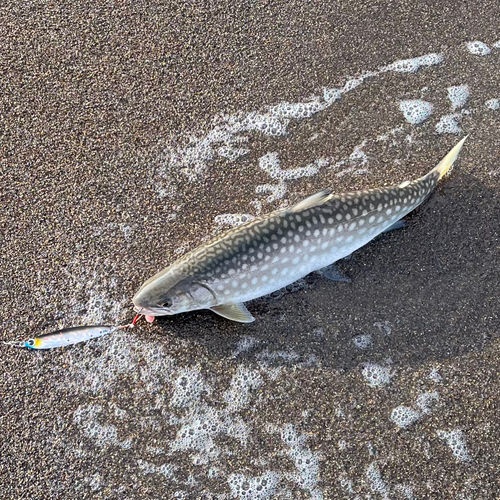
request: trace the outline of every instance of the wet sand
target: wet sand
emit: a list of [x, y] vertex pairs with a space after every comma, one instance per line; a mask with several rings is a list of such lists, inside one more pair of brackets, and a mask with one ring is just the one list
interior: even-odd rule
[[[338, 5], [294, 2], [285, 7], [265, 2], [225, 2], [203, 7], [189, 3], [5, 4], [0, 31], [0, 135], [1, 340], [22, 339], [60, 327], [97, 323], [124, 324], [132, 319], [131, 297], [144, 280], [224, 227], [216, 222], [217, 215], [264, 213], [295, 202], [327, 186], [338, 192], [398, 183], [427, 173], [464, 134], [471, 134], [453, 171], [427, 203], [408, 217], [409, 227], [383, 235], [340, 264], [353, 283], [333, 283], [312, 274], [288, 291], [247, 304], [257, 321], [249, 325], [234, 324], [207, 312], [185, 314], [81, 345], [50, 352], [31, 352], [0, 346], [0, 497], [5, 499], [310, 498], [456, 498], [493, 499], [499, 490], [499, 318], [500, 112], [485, 104], [500, 97], [498, 3], [483, 1], [465, 6], [441, 1], [439, 9], [408, 2], [390, 8], [376, 1]], [[287, 130], [279, 136], [246, 129], [217, 143], [210, 132], [228, 130], [228, 115], [241, 122], [252, 113], [269, 120], [269, 105], [318, 102], [324, 107], [306, 118], [272, 121]], [[407, 122], [399, 108], [400, 101], [417, 99], [432, 103], [432, 115], [416, 126]], [[443, 54], [444, 60], [409, 72], [379, 69], [392, 63], [428, 54]], [[468, 85], [467, 102], [454, 109], [447, 88]], [[443, 117], [453, 115], [460, 134], [440, 134], [435, 127]], [[271, 175], [260, 167], [264, 156], [275, 153], [281, 174]], [[492, 52], [479, 56], [466, 46], [481, 40]], [[325, 90], [343, 89], [340, 98], [325, 105]], [[248, 151], [232, 161], [220, 147]], [[307, 172], [286, 180], [286, 171], [313, 165]], [[282, 197], [269, 203], [274, 188]], [[345, 84], [362, 76], [359, 86]]]

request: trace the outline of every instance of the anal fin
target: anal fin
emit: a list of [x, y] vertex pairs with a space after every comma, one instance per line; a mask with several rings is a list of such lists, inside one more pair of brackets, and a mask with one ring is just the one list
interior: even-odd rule
[[383, 232], [390, 232], [390, 231], [403, 228], [407, 226], [407, 223], [403, 220], [399, 220], [393, 224], [385, 229]]
[[336, 265], [332, 264], [316, 271], [320, 275], [332, 281], [336, 281], [350, 283], [353, 281], [351, 279], [340, 271]]
[[210, 310], [223, 317], [230, 320], [243, 323], [250, 323], [256, 320], [247, 309], [243, 303], [230, 303], [211, 307]]

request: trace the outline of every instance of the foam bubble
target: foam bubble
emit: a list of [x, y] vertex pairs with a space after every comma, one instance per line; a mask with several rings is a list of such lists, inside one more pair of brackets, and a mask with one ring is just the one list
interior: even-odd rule
[[220, 455], [221, 451], [214, 441], [214, 437], [222, 432], [224, 426], [219, 412], [212, 408], [207, 406], [199, 406], [194, 413], [188, 415], [184, 420], [185, 422], [177, 432], [175, 440], [169, 444], [171, 451], [197, 451], [201, 453], [192, 453], [193, 464], [206, 464], [215, 459]]
[[370, 485], [372, 492], [380, 494], [385, 499], [389, 499], [389, 495], [390, 491], [389, 487], [382, 477], [376, 462], [372, 462], [366, 469], [366, 478]]
[[265, 155], [259, 158], [259, 168], [267, 173], [271, 178], [275, 179], [279, 179], [281, 176], [281, 170], [278, 155], [276, 152], [272, 152]]
[[399, 109], [402, 111], [405, 118], [408, 122], [412, 124], [416, 124], [420, 123], [424, 121], [430, 117], [433, 111], [433, 105], [429, 102], [418, 99], [413, 100], [406, 100], [400, 101]]
[[413, 73], [417, 72], [420, 68], [440, 64], [444, 59], [444, 53], [431, 53], [415, 58], [402, 60], [398, 60], [386, 66], [380, 68], [380, 72], [391, 71], [400, 72]]
[[475, 55], [482, 56], [484, 56], [490, 54], [491, 50], [484, 42], [478, 41], [472, 41], [466, 43], [466, 46], [469, 52]]
[[322, 492], [317, 486], [319, 479], [319, 454], [310, 450], [306, 445], [306, 436], [298, 434], [295, 428], [292, 424], [286, 424], [279, 431], [283, 441], [289, 448], [286, 453], [294, 463], [298, 472], [288, 475], [288, 479], [292, 480], [302, 488], [308, 490], [313, 500], [321, 500], [323, 496]]
[[464, 436], [462, 430], [457, 429], [450, 431], [444, 431], [438, 430], [437, 433], [438, 437], [446, 442], [451, 449], [454, 456], [459, 460], [463, 462], [471, 460], [471, 458], [468, 452]]
[[174, 407], [187, 407], [191, 406], [197, 402], [203, 392], [209, 392], [209, 388], [205, 384], [200, 372], [198, 368], [193, 368], [187, 367], [179, 370], [178, 375], [173, 384], [174, 390], [172, 397], [169, 404]]
[[365, 379], [371, 387], [382, 387], [389, 384], [391, 377], [390, 368], [382, 366], [378, 364], [372, 363], [367, 363], [363, 368], [361, 373]]
[[382, 321], [384, 322], [376, 322], [372, 325], [376, 327], [380, 330], [381, 334], [382, 333], [386, 335], [390, 335], [392, 332], [392, 327], [391, 323], [387, 321]]
[[163, 464], [159, 466], [153, 463], [144, 460], [138, 459], [137, 463], [141, 471], [145, 474], [158, 474], [162, 475], [166, 478], [170, 479], [174, 479], [174, 471], [176, 467], [171, 464]]
[[496, 98], [492, 99], [491, 99], [485, 102], [486, 107], [492, 110], [498, 110], [500, 107], [500, 100]]
[[397, 490], [401, 492], [407, 499], [408, 500], [415, 500], [415, 496], [414, 495], [413, 490], [410, 486], [406, 485], [396, 485], [394, 490]]
[[274, 472], [269, 471], [259, 476], [246, 476], [242, 474], [231, 474], [227, 480], [233, 495], [241, 500], [262, 500], [273, 497], [280, 481], [280, 475]]
[[235, 123], [233, 124], [238, 132], [243, 131], [256, 131], [269, 136], [276, 136], [285, 135], [289, 120], [281, 118], [265, 113], [251, 112], [244, 117], [240, 124]]
[[227, 213], [229, 214], [220, 214], [215, 217], [215, 223], [221, 226], [227, 226], [236, 227], [255, 219], [255, 216], [248, 214], [233, 214]]
[[333, 168], [338, 169], [347, 165], [347, 168], [345, 168], [339, 172], [336, 173], [336, 176], [340, 177], [345, 175], [349, 173], [366, 173], [368, 170], [358, 168], [368, 163], [368, 157], [363, 149], [366, 145], [366, 140], [361, 143], [355, 146], [352, 153], [350, 154], [348, 158], [337, 161], [333, 166]]
[[122, 378], [128, 377], [133, 381], [141, 380], [145, 390], [153, 393], [163, 390], [171, 375], [174, 371], [174, 359], [164, 354], [155, 344], [139, 341], [129, 332], [120, 331], [96, 340], [101, 351], [96, 354], [91, 343], [85, 344], [78, 350], [69, 350], [65, 353], [64, 362], [67, 371], [72, 376], [60, 383], [67, 389], [68, 383], [78, 393], [83, 392], [98, 393], [112, 386]]
[[452, 86], [447, 89], [448, 93], [448, 97], [452, 104], [453, 110], [460, 108], [464, 106], [468, 99], [470, 94], [468, 85], [462, 85], [458, 86]]
[[345, 491], [351, 495], [355, 493], [352, 480], [345, 476], [340, 476], [339, 481], [341, 486]]
[[325, 109], [325, 105], [317, 99], [304, 103], [293, 103], [285, 102], [278, 104], [280, 105], [270, 107], [269, 110], [271, 116], [275, 116], [281, 118], [290, 118], [301, 119], [308, 118]]
[[442, 378], [440, 374], [438, 372], [436, 368], [433, 368], [430, 373], [428, 377], [428, 378], [437, 383], [438, 383], [442, 382]]
[[232, 412], [239, 410], [247, 405], [250, 399], [250, 395], [251, 391], [256, 389], [262, 385], [263, 381], [261, 376], [258, 371], [249, 369], [243, 366], [239, 366], [236, 372], [232, 377], [229, 389], [224, 393], [223, 397], [227, 404], [227, 411]]
[[419, 395], [416, 401], [416, 405], [421, 409], [422, 413], [429, 414], [433, 411], [439, 401], [439, 395], [437, 391], [430, 392], [425, 392]]
[[236, 148], [228, 146], [222, 146], [217, 149], [218, 155], [222, 157], [226, 158], [230, 161], [234, 161], [239, 158], [248, 154], [250, 150], [242, 148]]
[[94, 491], [101, 489], [102, 485], [102, 476], [98, 473], [92, 475], [89, 479], [88, 483], [90, 488]]
[[267, 173], [272, 178], [278, 180], [294, 180], [299, 178], [312, 176], [317, 174], [319, 170], [318, 166], [312, 164], [305, 167], [290, 169], [285, 170], [281, 169], [277, 153], [273, 152], [274, 153], [269, 153], [259, 158], [259, 168]]
[[365, 349], [369, 348], [372, 344], [372, 336], [369, 334], [363, 334], [357, 336], [352, 339], [355, 346], [360, 349]]
[[87, 406], [80, 406], [75, 411], [73, 417], [74, 422], [80, 426], [86, 436], [94, 440], [96, 445], [100, 447], [106, 448], [110, 446], [117, 446], [126, 449], [132, 448], [132, 439], [119, 440], [117, 434], [117, 430], [115, 426], [108, 424], [101, 424], [98, 420], [98, 416], [102, 413], [103, 409], [100, 405], [89, 405]]
[[391, 419], [397, 426], [401, 428], [405, 428], [409, 426], [415, 422], [420, 418], [420, 413], [407, 406], [401, 405], [395, 408], [394, 408], [391, 414]]
[[440, 120], [435, 127], [436, 131], [440, 134], [453, 134], [458, 135], [463, 131], [462, 130], [459, 124], [461, 117], [461, 113], [455, 113], [442, 116]]
[[345, 93], [349, 92], [353, 90], [363, 83], [365, 78], [362, 75], [361, 77], [350, 79], [346, 82], [341, 92]]
[[342, 91], [336, 88], [324, 88], [323, 91], [323, 98], [325, 101], [327, 106], [331, 105], [334, 102], [342, 97]]
[[279, 360], [283, 360], [292, 363], [299, 359], [299, 355], [291, 350], [286, 351], [282, 350], [272, 352], [265, 348], [264, 350], [257, 354], [256, 358], [260, 361], [266, 363], [273, 361]]
[[249, 336], [245, 336], [239, 340], [235, 349], [233, 352], [232, 356], [233, 358], [237, 357], [241, 353], [249, 351], [252, 347], [256, 345], [258, 341], [255, 337]]
[[276, 152], [265, 154], [259, 160], [259, 168], [267, 173], [273, 179], [277, 181], [277, 184], [266, 184], [257, 186], [256, 193], [260, 193], [271, 192], [272, 194], [268, 196], [266, 202], [271, 203], [282, 198], [285, 194], [287, 189], [286, 181], [299, 179], [303, 177], [309, 177], [317, 174], [322, 163], [319, 159], [319, 163], [307, 165], [306, 167], [302, 167], [291, 169], [283, 170], [280, 166], [278, 155]]
[[271, 193], [266, 199], [267, 203], [273, 203], [273, 202], [283, 198], [287, 191], [287, 185], [282, 181], [274, 185], [272, 184], [266, 184], [257, 186], [255, 192], [258, 194]]

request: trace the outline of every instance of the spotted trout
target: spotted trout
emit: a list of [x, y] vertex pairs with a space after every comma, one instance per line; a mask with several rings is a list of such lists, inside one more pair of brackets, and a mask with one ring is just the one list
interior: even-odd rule
[[229, 231], [216, 239], [193, 250], [145, 282], [133, 298], [134, 309], [152, 323], [155, 316], [170, 315], [201, 309], [208, 309], [230, 320], [247, 323], [255, 320], [243, 303], [270, 293], [288, 285], [313, 271], [319, 270], [347, 256], [367, 243], [381, 233], [398, 226], [400, 219], [420, 205], [431, 193], [441, 178], [450, 170], [464, 143], [465, 137], [425, 176], [393, 186], [334, 195], [328, 190], [321, 191], [288, 208], [267, 214]]

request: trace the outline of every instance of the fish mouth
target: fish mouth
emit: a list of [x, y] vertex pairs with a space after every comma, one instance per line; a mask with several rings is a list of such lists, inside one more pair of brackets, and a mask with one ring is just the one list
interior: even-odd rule
[[134, 305], [134, 311], [138, 313], [139, 314], [146, 316], [157, 316], [172, 315], [172, 313], [164, 309], [158, 308], [151, 308], [143, 307], [138, 305]]

